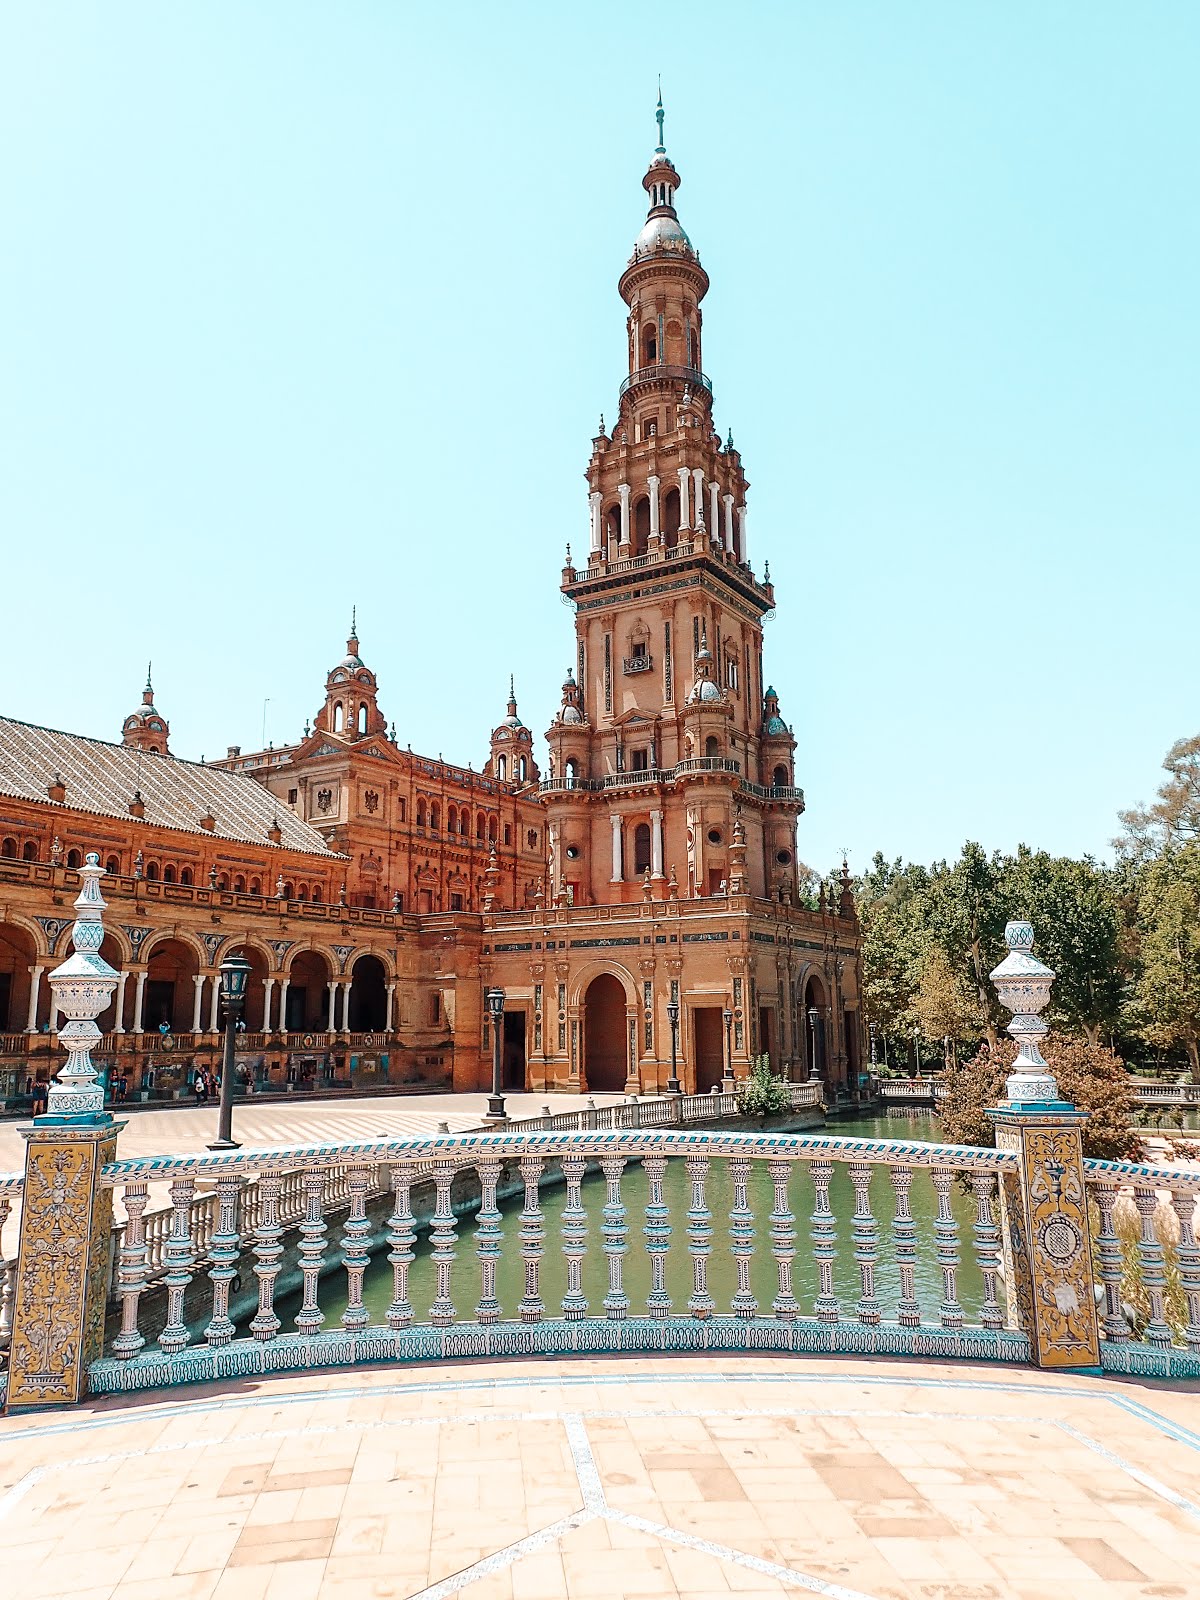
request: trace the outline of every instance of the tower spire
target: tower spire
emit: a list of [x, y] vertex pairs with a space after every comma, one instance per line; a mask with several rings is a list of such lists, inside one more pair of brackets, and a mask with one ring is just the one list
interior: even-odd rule
[[656, 154], [665, 154], [664, 131], [665, 114], [663, 105], [661, 83], [661, 73], [658, 80], [658, 97], [656, 113], [656, 119], [658, 127], [658, 143], [656, 149]]

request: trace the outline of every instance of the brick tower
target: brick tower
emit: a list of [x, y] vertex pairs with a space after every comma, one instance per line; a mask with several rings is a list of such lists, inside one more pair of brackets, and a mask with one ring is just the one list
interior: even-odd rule
[[[658, 142], [643, 181], [651, 207], [617, 287], [627, 306], [628, 370], [611, 434], [601, 425], [589, 461], [590, 545], [587, 568], [564, 567], [561, 588], [576, 608], [576, 659], [564, 685], [563, 704], [547, 735], [553, 768], [546, 784], [551, 894], [572, 904], [618, 904], [666, 894], [672, 876], [684, 898], [721, 894], [736, 871], [751, 895], [791, 901], [796, 885], [795, 822], [804, 801], [793, 780], [794, 740], [762, 675], [762, 622], [775, 606], [771, 583], [754, 576], [746, 547], [747, 478], [731, 436], [722, 444], [712, 421], [712, 384], [702, 369], [702, 303], [709, 279], [676, 213], [675, 198], [681, 179], [665, 151], [660, 97]], [[739, 817], [745, 834], [745, 868], [729, 855]]]

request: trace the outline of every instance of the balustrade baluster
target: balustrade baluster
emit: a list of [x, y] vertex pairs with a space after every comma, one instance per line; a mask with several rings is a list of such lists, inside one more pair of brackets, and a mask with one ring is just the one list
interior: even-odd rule
[[1172, 1201], [1179, 1225], [1180, 1233], [1178, 1257], [1181, 1286], [1188, 1305], [1188, 1322], [1184, 1335], [1188, 1350], [1194, 1355], [1200, 1355], [1200, 1247], [1197, 1243], [1194, 1226], [1196, 1195], [1186, 1190], [1173, 1191]]
[[648, 1155], [642, 1160], [648, 1183], [648, 1197], [645, 1211], [646, 1221], [643, 1229], [651, 1265], [651, 1286], [647, 1301], [648, 1314], [653, 1319], [663, 1319], [669, 1315], [672, 1303], [666, 1287], [666, 1260], [670, 1245], [671, 1226], [669, 1208], [664, 1202], [663, 1184], [667, 1166], [667, 1157], [658, 1155]]
[[750, 1286], [750, 1270], [755, 1232], [753, 1214], [748, 1204], [747, 1187], [751, 1164], [749, 1160], [736, 1158], [729, 1161], [728, 1166], [733, 1188], [733, 1202], [729, 1216], [730, 1249], [734, 1258], [736, 1277], [736, 1287], [731, 1304], [733, 1315], [748, 1320], [756, 1314], [758, 1306]]
[[620, 1180], [627, 1162], [624, 1156], [605, 1155], [600, 1158], [601, 1169], [606, 1181], [606, 1200], [602, 1215], [602, 1230], [608, 1267], [609, 1288], [604, 1300], [606, 1315], [609, 1320], [623, 1320], [627, 1316], [629, 1303], [623, 1287], [623, 1258], [627, 1251], [626, 1209], [621, 1200]]
[[456, 1237], [455, 1219], [451, 1204], [451, 1189], [455, 1168], [449, 1161], [435, 1161], [433, 1165], [436, 1201], [431, 1223], [431, 1258], [436, 1268], [436, 1294], [430, 1310], [430, 1321], [434, 1326], [449, 1327], [455, 1322], [457, 1314], [451, 1294], [451, 1274], [456, 1255]]
[[1110, 1343], [1130, 1342], [1130, 1329], [1122, 1310], [1123, 1260], [1121, 1242], [1114, 1225], [1114, 1210], [1120, 1193], [1116, 1183], [1101, 1182], [1094, 1185], [1093, 1192], [1100, 1215], [1100, 1227], [1097, 1243], [1099, 1262], [1099, 1274], [1105, 1292], [1104, 1335]]
[[537, 1323], [543, 1319], [545, 1308], [540, 1292], [540, 1260], [544, 1251], [545, 1236], [543, 1215], [540, 1204], [539, 1181], [544, 1168], [544, 1158], [530, 1154], [519, 1161], [519, 1168], [524, 1184], [524, 1205], [520, 1219], [519, 1234], [525, 1273], [525, 1292], [519, 1304], [519, 1313], [522, 1323]]
[[281, 1174], [267, 1173], [260, 1176], [257, 1195], [259, 1214], [254, 1247], [255, 1265], [254, 1270], [259, 1282], [259, 1308], [250, 1325], [250, 1330], [254, 1338], [264, 1342], [274, 1338], [280, 1327], [280, 1320], [274, 1311], [274, 1288], [283, 1253], [280, 1242], [282, 1233], [279, 1217], [279, 1201], [282, 1184]]
[[259, 1182], [256, 1178], [252, 1183], [248, 1184], [242, 1192], [242, 1220], [243, 1228], [247, 1234], [257, 1234], [262, 1220], [262, 1206]]
[[172, 1182], [169, 1190], [173, 1207], [170, 1233], [165, 1248], [166, 1273], [165, 1280], [168, 1290], [166, 1323], [158, 1340], [163, 1354], [171, 1355], [185, 1348], [191, 1338], [183, 1318], [184, 1295], [191, 1280], [195, 1256], [190, 1230], [191, 1205], [195, 1184], [193, 1177], [183, 1177]]
[[582, 1202], [581, 1188], [587, 1165], [586, 1158], [581, 1156], [566, 1156], [560, 1161], [566, 1187], [566, 1201], [560, 1220], [562, 1247], [567, 1269], [567, 1286], [562, 1305], [563, 1316], [568, 1322], [581, 1320], [587, 1315], [588, 1301], [582, 1290], [582, 1271], [587, 1239], [587, 1214]]
[[996, 1176], [991, 1172], [977, 1171], [971, 1174], [971, 1184], [976, 1203], [976, 1215], [973, 1229], [976, 1257], [984, 1283], [984, 1298], [980, 1314], [982, 1326], [989, 1329], [1000, 1329], [1004, 1320], [997, 1296], [997, 1284], [1000, 1261], [1000, 1232], [993, 1207], [993, 1202], [996, 1190]]
[[915, 1299], [916, 1225], [910, 1211], [910, 1200], [913, 1172], [908, 1167], [890, 1166], [889, 1173], [895, 1196], [895, 1207], [892, 1229], [893, 1246], [900, 1279], [900, 1296], [898, 1306], [898, 1321], [901, 1326], [916, 1327], [920, 1325], [921, 1315], [919, 1302]]
[[325, 1193], [325, 1175], [320, 1169], [308, 1169], [301, 1175], [304, 1203], [303, 1220], [300, 1224], [298, 1252], [303, 1280], [302, 1305], [295, 1318], [296, 1329], [300, 1334], [313, 1335], [320, 1331], [325, 1319], [318, 1303], [319, 1278], [326, 1263], [324, 1253], [327, 1234], [324, 1209]]
[[212, 1285], [212, 1318], [204, 1333], [209, 1346], [220, 1347], [231, 1343], [235, 1329], [229, 1314], [229, 1301], [232, 1284], [237, 1275], [237, 1264], [240, 1252], [237, 1212], [241, 1178], [237, 1175], [222, 1175], [217, 1178], [215, 1199], [219, 1209], [217, 1224], [211, 1238], [209, 1279]]
[[934, 1224], [937, 1258], [943, 1281], [943, 1298], [940, 1308], [940, 1318], [943, 1329], [956, 1330], [963, 1326], [963, 1310], [957, 1299], [956, 1277], [959, 1260], [958, 1225], [951, 1206], [951, 1194], [954, 1181], [954, 1172], [937, 1167], [931, 1175], [937, 1198], [937, 1212]]
[[138, 1327], [139, 1301], [146, 1282], [147, 1268], [144, 1215], [148, 1199], [148, 1183], [144, 1179], [125, 1184], [123, 1196], [127, 1217], [120, 1255], [118, 1286], [121, 1302], [121, 1327], [113, 1342], [112, 1353], [120, 1359], [131, 1359], [143, 1348], [145, 1340]]
[[777, 1268], [778, 1288], [772, 1307], [777, 1319], [791, 1321], [797, 1317], [800, 1309], [794, 1295], [793, 1278], [796, 1234], [795, 1219], [790, 1206], [789, 1187], [792, 1163], [785, 1160], [773, 1160], [768, 1163], [768, 1170], [773, 1185], [774, 1201], [770, 1219], [771, 1245]]
[[833, 1172], [833, 1163], [825, 1161], [812, 1161], [810, 1167], [815, 1193], [814, 1210], [811, 1219], [811, 1235], [813, 1243], [813, 1255], [818, 1265], [819, 1291], [814, 1304], [815, 1315], [819, 1321], [833, 1323], [840, 1319], [840, 1304], [833, 1290], [833, 1269], [837, 1254], [836, 1231], [836, 1220], [829, 1204], [829, 1190]]
[[492, 1324], [500, 1321], [501, 1309], [496, 1293], [497, 1272], [502, 1250], [501, 1214], [497, 1206], [496, 1195], [502, 1164], [499, 1159], [490, 1158], [476, 1162], [476, 1169], [481, 1185], [481, 1200], [477, 1218], [477, 1253], [480, 1265], [481, 1294], [476, 1309], [476, 1319], [481, 1324]]
[[690, 1203], [687, 1215], [688, 1246], [693, 1268], [693, 1290], [688, 1302], [688, 1309], [695, 1320], [708, 1320], [715, 1312], [715, 1301], [708, 1288], [707, 1279], [708, 1260], [711, 1255], [712, 1223], [711, 1212], [707, 1205], [706, 1188], [710, 1162], [706, 1155], [688, 1155], [685, 1159], [685, 1167], [690, 1187]]
[[1173, 1342], [1170, 1329], [1165, 1320], [1164, 1296], [1166, 1285], [1164, 1253], [1154, 1225], [1155, 1214], [1158, 1206], [1158, 1196], [1153, 1188], [1139, 1186], [1134, 1189], [1134, 1200], [1141, 1222], [1139, 1249], [1143, 1283], [1149, 1297], [1151, 1314], [1146, 1329], [1146, 1339], [1151, 1345], [1161, 1348], [1169, 1348]]
[[367, 1217], [366, 1204], [370, 1173], [366, 1167], [356, 1166], [349, 1169], [347, 1179], [350, 1198], [350, 1210], [343, 1227], [342, 1255], [347, 1277], [348, 1300], [341, 1319], [343, 1327], [353, 1331], [365, 1326], [369, 1321], [369, 1313], [363, 1302], [363, 1281], [369, 1258], [370, 1223]]
[[412, 1164], [398, 1161], [392, 1166], [393, 1212], [388, 1222], [389, 1261], [393, 1270], [393, 1297], [387, 1312], [387, 1321], [390, 1328], [397, 1330], [409, 1327], [413, 1319], [413, 1309], [409, 1299], [408, 1282], [409, 1269], [414, 1259], [415, 1221], [411, 1208]]
[[861, 1291], [856, 1310], [858, 1322], [870, 1326], [877, 1326], [881, 1319], [880, 1305], [875, 1292], [875, 1266], [877, 1258], [877, 1224], [870, 1205], [870, 1186], [873, 1170], [872, 1165], [855, 1163], [849, 1167], [855, 1202], [852, 1223], [852, 1234], [854, 1255], [859, 1270]]

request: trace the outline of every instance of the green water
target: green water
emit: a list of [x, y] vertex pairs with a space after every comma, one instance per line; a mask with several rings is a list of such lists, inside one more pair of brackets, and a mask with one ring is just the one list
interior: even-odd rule
[[[733, 1192], [725, 1160], [712, 1160], [706, 1189], [712, 1229], [708, 1284], [719, 1312], [728, 1312], [737, 1281], [726, 1222]], [[651, 1280], [643, 1232], [648, 1185], [644, 1170], [631, 1164], [620, 1181], [628, 1233], [623, 1278], [631, 1315], [643, 1314]], [[672, 1230], [665, 1277], [675, 1312], [684, 1314], [693, 1283], [686, 1231], [689, 1190], [683, 1159], [670, 1160], [663, 1188]], [[916, 1294], [925, 1317], [936, 1322], [942, 1295], [942, 1277], [935, 1258], [933, 1226], [937, 1201], [927, 1171], [915, 1172], [909, 1204], [917, 1226]], [[750, 1280], [761, 1314], [769, 1315], [779, 1281], [770, 1248], [769, 1219], [774, 1193], [765, 1162], [753, 1161], [747, 1190], [756, 1230]], [[818, 1271], [811, 1253], [809, 1221], [814, 1208], [814, 1188], [805, 1162], [794, 1163], [788, 1193], [797, 1233], [793, 1285], [803, 1313], [810, 1316], [818, 1289]], [[885, 1167], [875, 1167], [870, 1189], [872, 1209], [878, 1225], [875, 1289], [885, 1320], [895, 1320], [900, 1285], [889, 1234], [895, 1196]], [[835, 1164], [829, 1202], [838, 1224], [833, 1288], [850, 1318], [862, 1288], [851, 1245], [852, 1187], [845, 1165]], [[588, 1242], [583, 1268], [583, 1286], [591, 1314], [601, 1316], [609, 1278], [600, 1225], [606, 1183], [597, 1173], [583, 1182], [583, 1203], [588, 1216]], [[567, 1195], [563, 1186], [541, 1191], [545, 1236], [539, 1285], [548, 1317], [557, 1316], [567, 1286], [558, 1226]], [[526, 1283], [518, 1236], [520, 1196], [502, 1202], [503, 1254], [497, 1270], [497, 1292], [504, 1318], [514, 1317]], [[956, 1184], [952, 1202], [960, 1233], [958, 1296], [968, 1322], [977, 1322], [983, 1287], [970, 1244], [974, 1202]], [[830, 1122], [829, 1133], [890, 1139], [937, 1140], [937, 1126], [931, 1114], [906, 1114]], [[472, 1320], [481, 1289], [473, 1216], [458, 1221], [458, 1254], [452, 1270], [451, 1292], [461, 1320]], [[427, 1233], [419, 1236], [410, 1273], [409, 1295], [417, 1322], [427, 1321], [436, 1277]], [[392, 1295], [392, 1270], [383, 1251], [373, 1258], [365, 1278], [364, 1299], [374, 1323], [383, 1324]], [[345, 1278], [338, 1272], [323, 1280], [319, 1299], [330, 1328], [346, 1308]], [[300, 1301], [291, 1298], [277, 1307], [287, 1331]]]

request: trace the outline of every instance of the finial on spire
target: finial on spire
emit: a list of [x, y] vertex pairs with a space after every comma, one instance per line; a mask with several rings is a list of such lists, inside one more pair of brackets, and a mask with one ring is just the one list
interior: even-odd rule
[[658, 142], [655, 153], [665, 154], [664, 131], [665, 114], [663, 105], [660, 73], [658, 81], [658, 97], [656, 113], [656, 119], [658, 126]]
[[152, 690], [152, 662], [148, 661], [146, 687], [147, 690]]

